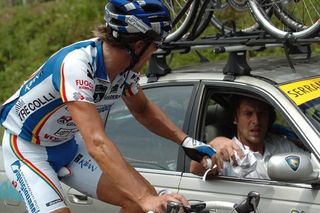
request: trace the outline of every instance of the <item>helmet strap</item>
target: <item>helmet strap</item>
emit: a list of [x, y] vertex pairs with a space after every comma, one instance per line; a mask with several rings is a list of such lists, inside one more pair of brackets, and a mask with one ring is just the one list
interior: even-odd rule
[[128, 66], [127, 70], [131, 70], [138, 62], [143, 54], [147, 49], [151, 43], [152, 42], [147, 42], [149, 43], [146, 43], [142, 49], [139, 54], [135, 54], [135, 53], [132, 49], [128, 43], [126, 46], [126, 48], [131, 57], [131, 61], [129, 67]]
[[139, 60], [140, 59], [139, 55], [135, 54], [135, 53], [129, 44], [127, 44], [126, 47], [127, 51], [131, 58], [129, 68], [128, 66], [127, 70], [131, 70]]

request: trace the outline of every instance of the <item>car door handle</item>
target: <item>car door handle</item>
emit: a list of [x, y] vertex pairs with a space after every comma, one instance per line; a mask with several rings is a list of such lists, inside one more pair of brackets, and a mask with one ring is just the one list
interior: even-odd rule
[[68, 198], [71, 203], [82, 205], [89, 205], [93, 204], [93, 199], [85, 195], [80, 193], [75, 190], [69, 190], [68, 194]]

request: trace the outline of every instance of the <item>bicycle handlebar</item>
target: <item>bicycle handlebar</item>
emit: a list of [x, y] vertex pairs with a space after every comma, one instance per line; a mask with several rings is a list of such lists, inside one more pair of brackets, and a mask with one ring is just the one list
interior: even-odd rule
[[[233, 212], [240, 213], [245, 213], [256, 212], [260, 199], [260, 195], [258, 192], [252, 191], [248, 193], [247, 197], [244, 201], [239, 204], [237, 204], [232, 202], [220, 201], [200, 201], [197, 203], [191, 204], [190, 208], [184, 206], [180, 203], [175, 202], [171, 201], [167, 203], [167, 209], [166, 213], [182, 213], [180, 212], [189, 213], [193, 212], [195, 213], [205, 211], [203, 210], [218, 209], [229, 210]], [[155, 213], [151, 211], [150, 211], [147, 213]]]

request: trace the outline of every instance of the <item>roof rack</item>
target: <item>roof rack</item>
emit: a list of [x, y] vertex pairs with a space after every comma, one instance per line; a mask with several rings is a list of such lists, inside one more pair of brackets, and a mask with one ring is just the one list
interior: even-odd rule
[[293, 72], [295, 72], [294, 66], [292, 60], [298, 58], [302, 58], [309, 59], [311, 56], [311, 50], [310, 45], [314, 43], [320, 43], [320, 37], [316, 37], [308, 39], [277, 39], [266, 34], [258, 33], [249, 34], [238, 36], [223, 36], [219, 35], [214, 37], [204, 37], [198, 40], [190, 41], [179, 41], [167, 43], [164, 43], [158, 51], [151, 57], [148, 70], [147, 72], [148, 82], [153, 82], [157, 81], [158, 77], [165, 75], [171, 71], [171, 70], [166, 61], [166, 56], [174, 52], [183, 53], [187, 53], [192, 50], [207, 49], [213, 49], [213, 53], [224, 53], [229, 52], [229, 58], [222, 72], [226, 75], [226, 80], [232, 80], [238, 75], [250, 75], [251, 69], [247, 62], [246, 52], [250, 50], [263, 50], [267, 48], [283, 47], [289, 64]]
[[224, 80], [232, 81], [234, 80], [236, 75], [249, 75], [251, 70], [251, 69], [247, 62], [247, 51], [245, 50], [242, 51], [230, 52], [227, 63], [223, 69], [223, 74], [224, 72], [225, 76]]
[[148, 79], [148, 83], [155, 82], [158, 80], [158, 77], [163, 76], [170, 72], [171, 72], [171, 67], [170, 69], [166, 61], [166, 55], [164, 54], [154, 54], [151, 57], [150, 61], [149, 59], [149, 66], [147, 74]]

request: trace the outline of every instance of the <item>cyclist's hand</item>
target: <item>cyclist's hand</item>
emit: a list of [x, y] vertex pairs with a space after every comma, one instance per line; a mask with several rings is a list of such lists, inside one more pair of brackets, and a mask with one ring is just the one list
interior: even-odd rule
[[144, 212], [164, 213], [166, 213], [166, 211], [167, 205], [169, 201], [173, 201], [179, 203], [180, 203], [184, 206], [190, 207], [190, 205], [185, 197], [181, 195], [173, 193], [169, 194], [165, 194], [158, 196], [151, 196], [146, 199], [144, 199], [143, 208]]
[[231, 140], [231, 139], [223, 137], [217, 137], [208, 143], [215, 148], [216, 152], [216, 163], [218, 171], [221, 171], [223, 168], [223, 161], [228, 161], [236, 163], [237, 162], [236, 158], [236, 154], [242, 159], [244, 155], [243, 152], [240, 147]]
[[204, 156], [207, 156], [211, 158], [215, 155], [216, 152], [214, 148], [209, 145], [202, 142], [196, 140], [190, 137], [186, 137], [181, 144], [186, 154], [193, 160], [198, 161], [196, 162], [201, 162]]

